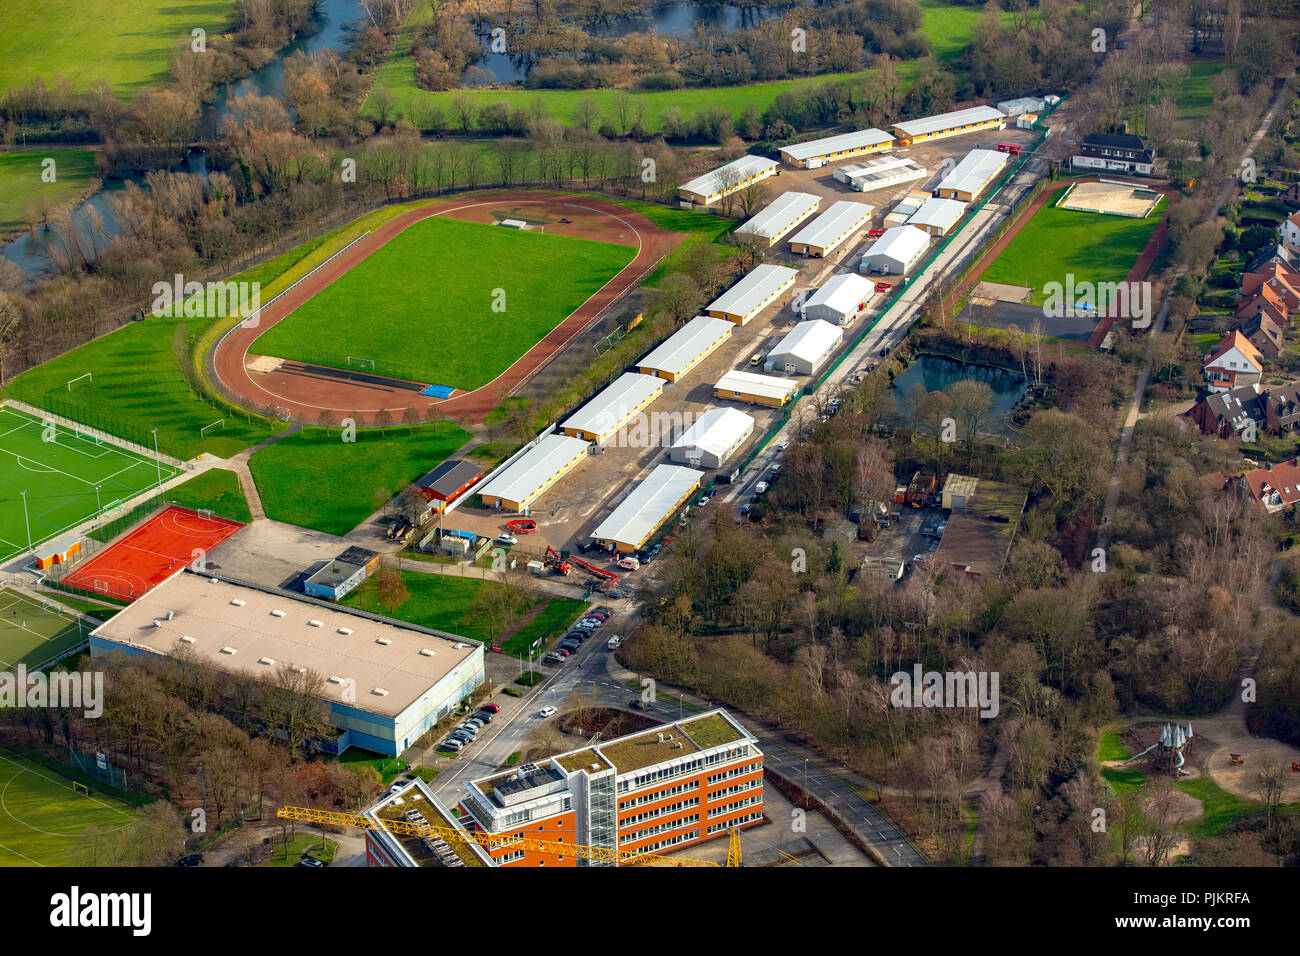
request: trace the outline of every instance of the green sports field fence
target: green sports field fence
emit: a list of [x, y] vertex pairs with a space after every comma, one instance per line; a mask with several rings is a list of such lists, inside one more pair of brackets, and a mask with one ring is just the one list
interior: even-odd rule
[[[45, 394], [41, 400], [41, 407], [46, 411], [73, 424], [92, 437], [104, 436], [117, 439], [150, 456], [154, 454], [155, 441], [151, 431], [121, 421], [106, 412], [101, 405], [87, 400], [78, 400], [76, 392], [69, 393], [55, 389]], [[176, 465], [180, 464], [168, 456], [159, 455], [165, 460]]]
[[69, 746], [69, 765], [75, 770], [121, 792], [127, 792], [127, 775], [125, 769], [113, 762], [108, 754], [102, 751], [90, 752]]

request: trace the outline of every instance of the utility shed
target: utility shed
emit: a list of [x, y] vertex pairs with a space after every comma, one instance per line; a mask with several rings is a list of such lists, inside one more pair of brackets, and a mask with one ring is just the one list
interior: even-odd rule
[[893, 146], [894, 138], [881, 130], [873, 128], [818, 139], [783, 147], [780, 151], [783, 162], [798, 168], [813, 168], [855, 156], [888, 150]]
[[980, 195], [1001, 171], [1010, 159], [1010, 154], [996, 150], [972, 149], [951, 172], [940, 181], [936, 190], [937, 195], [942, 198], [971, 202]]
[[583, 439], [552, 434], [541, 439], [538, 443], [493, 477], [478, 490], [486, 507], [497, 507], [512, 511], [523, 511], [539, 496], [588, 457], [588, 442]]
[[833, 277], [803, 302], [803, 317], [843, 325], [851, 321], [866, 305], [874, 294], [874, 283], [854, 273], [844, 273]]
[[784, 193], [735, 230], [736, 234], [753, 236], [770, 246], [774, 244], [820, 208], [821, 198], [809, 193], [791, 191]]
[[832, 174], [834, 179], [859, 192], [865, 192], [897, 185], [917, 179], [924, 178], [928, 171], [910, 158], [900, 157], [882, 157], [859, 164], [837, 167]]
[[658, 377], [670, 382], [677, 382], [731, 337], [735, 325], [724, 319], [698, 315], [653, 350], [638, 363], [637, 370], [644, 375]]
[[874, 207], [868, 204], [849, 201], [838, 201], [790, 238], [791, 251], [796, 254], [824, 257], [869, 223]]
[[771, 264], [763, 264], [754, 268], [707, 307], [708, 315], [724, 319], [743, 326], [769, 305], [777, 301], [782, 294], [793, 286], [797, 275], [797, 270]]
[[907, 220], [908, 224], [925, 230], [931, 236], [942, 237], [959, 222], [965, 214], [966, 203], [953, 199], [930, 198], [914, 213]]
[[714, 391], [715, 398], [725, 400], [736, 400], [771, 407], [783, 407], [799, 388], [799, 382], [794, 379], [781, 378], [738, 370], [734, 370], [727, 373], [715, 384]]
[[753, 431], [755, 421], [753, 417], [733, 408], [712, 408], [702, 415], [670, 446], [670, 459], [675, 463], [696, 468], [716, 469], [721, 467], [732, 454], [742, 447]]
[[694, 469], [668, 464], [660, 464], [597, 526], [592, 535], [598, 545], [610, 551], [630, 552], [641, 548], [653, 535], [699, 487], [703, 473]]
[[702, 205], [709, 205], [726, 195], [773, 175], [779, 171], [779, 163], [774, 160], [756, 156], [746, 155], [687, 182], [677, 188], [680, 200]]
[[923, 230], [909, 224], [888, 229], [864, 253], [859, 263], [859, 271], [863, 273], [877, 273], [895, 275], [905, 274], [922, 258], [929, 246], [930, 236]]
[[787, 374], [812, 375], [826, 362], [842, 342], [844, 333], [839, 327], [819, 319], [799, 323], [788, 333], [768, 355], [766, 366], [770, 370]]
[[567, 435], [603, 444], [662, 393], [664, 382], [658, 377], [634, 373], [625, 373], [596, 395], [561, 424], [561, 430]]
[[920, 119], [901, 122], [894, 125], [892, 131], [901, 146], [987, 129], [1002, 129], [1005, 125], [1006, 115], [990, 106], [979, 106], [950, 112]]

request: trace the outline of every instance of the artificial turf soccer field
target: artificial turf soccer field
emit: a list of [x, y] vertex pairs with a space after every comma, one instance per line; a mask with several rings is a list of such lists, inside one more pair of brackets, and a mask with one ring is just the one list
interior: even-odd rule
[[0, 669], [11, 669], [21, 662], [30, 669], [74, 649], [95, 625], [88, 622], [78, 625], [79, 619], [71, 613], [63, 614], [45, 605], [42, 601], [10, 588], [0, 589]]
[[[41, 420], [6, 406], [0, 408], [0, 563], [27, 550], [28, 522], [33, 546], [56, 536], [95, 516], [101, 504], [106, 510], [115, 501], [124, 501], [158, 483], [159, 475], [164, 482], [176, 474], [174, 469], [110, 444], [98, 443], [58, 424], [54, 426], [53, 441], [43, 441], [45, 427]], [[22, 491], [27, 490], [25, 518]]]
[[1045, 296], [1044, 287], [1049, 281], [1065, 284], [1067, 274], [1073, 274], [1075, 283], [1123, 282], [1161, 220], [1167, 207], [1167, 200], [1162, 199], [1150, 215], [1143, 219], [1063, 209], [1048, 203], [1039, 210], [1010, 241], [998, 257], [980, 277], [982, 281], [1032, 287], [1031, 302], [1041, 302]]
[[131, 809], [100, 794], [92, 783], [90, 796], [74, 790], [72, 781], [10, 752], [0, 750], [0, 866], [68, 866], [89, 864], [91, 858], [86, 836], [91, 827], [105, 833], [136, 825], [136, 818]]
[[491, 382], [634, 259], [635, 247], [433, 216], [413, 224], [265, 332], [253, 343], [252, 352], [302, 362], [346, 369], [349, 357], [373, 361], [375, 372], [469, 391]]

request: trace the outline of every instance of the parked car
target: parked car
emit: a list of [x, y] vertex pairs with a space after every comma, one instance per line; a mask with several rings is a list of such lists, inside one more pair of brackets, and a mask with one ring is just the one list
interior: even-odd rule
[[189, 854], [177, 861], [176, 865], [182, 867], [194, 867], [198, 866], [204, 862], [204, 858], [202, 854]]
[[777, 453], [782, 453], [788, 447], [789, 443], [788, 441], [783, 441], [778, 443], [775, 449]]
[[481, 721], [485, 724], [490, 724], [493, 718], [490, 713], [482, 712], [477, 712], [473, 715], [475, 720]]
[[568, 648], [557, 646], [551, 653], [555, 654], [566, 659], [573, 653]]
[[610, 650], [615, 649], [621, 645], [622, 639], [620, 635], [612, 635], [607, 642], [607, 646]]
[[476, 717], [471, 717], [463, 721], [461, 726], [463, 726], [477, 731], [483, 726], [483, 722]]
[[565, 640], [556, 646], [560, 649], [567, 650], [571, 652], [575, 651], [579, 646], [579, 642]]
[[500, 705], [493, 703], [484, 703], [480, 709], [494, 714], [499, 712], [501, 709]]
[[628, 556], [617, 561], [617, 567], [624, 570], [631, 571], [637, 570], [640, 565], [640, 560], [633, 556]]
[[615, 600], [619, 600], [624, 596], [624, 592], [619, 589], [613, 589], [608, 592], [610, 598]]
[[706, 495], [700, 498], [697, 502], [697, 507], [702, 507], [708, 504], [711, 500], [710, 496]]
[[403, 790], [406, 785], [407, 784], [399, 782], [391, 785], [388, 792], [391, 794], [395, 794]]
[[496, 540], [500, 543], [515, 546], [518, 542], [516, 537], [507, 533], [503, 532], [498, 534]]
[[640, 711], [648, 710], [648, 704], [639, 697], [635, 697], [630, 700], [628, 706], [632, 709]]
[[557, 708], [553, 706], [547, 706], [538, 711], [538, 716], [542, 718], [549, 718], [557, 713]]
[[448, 750], [452, 752], [458, 752], [467, 745], [463, 740], [449, 736], [439, 745], [440, 749]]
[[313, 857], [303, 856], [295, 865], [295, 867], [318, 868], [322, 868], [327, 865], [323, 862]]
[[748, 364], [752, 367], [758, 366], [763, 362], [763, 357], [762, 353], [756, 353], [751, 356]]
[[585, 618], [575, 623], [574, 627], [579, 629], [590, 630], [594, 629], [600, 626], [600, 622], [594, 619]]
[[608, 620], [610, 613], [607, 611], [597, 609], [588, 612], [585, 616], [591, 618], [595, 618], [603, 622]]
[[562, 655], [552, 652], [550, 652], [542, 658], [543, 663], [555, 666], [563, 664], [566, 658]]

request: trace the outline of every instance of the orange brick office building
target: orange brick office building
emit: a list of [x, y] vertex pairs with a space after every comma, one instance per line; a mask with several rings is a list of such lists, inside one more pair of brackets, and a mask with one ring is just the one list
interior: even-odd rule
[[[763, 810], [763, 756], [754, 737], [724, 710], [717, 710], [566, 753], [471, 782], [459, 805], [459, 823], [467, 829], [633, 852], [665, 852], [680, 849], [761, 822]], [[507, 847], [489, 852], [495, 864], [520, 867], [602, 865], [571, 856]]]

